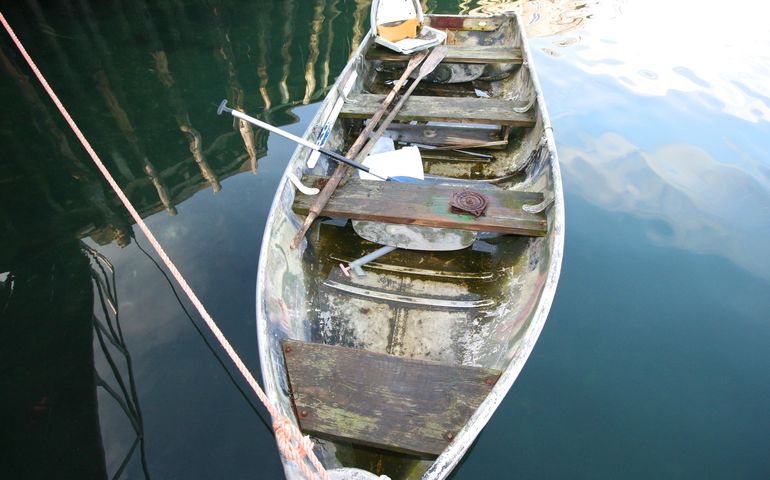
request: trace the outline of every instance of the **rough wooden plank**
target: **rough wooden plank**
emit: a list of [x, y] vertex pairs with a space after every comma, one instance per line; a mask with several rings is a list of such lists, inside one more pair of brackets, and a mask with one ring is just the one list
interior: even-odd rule
[[[525, 113], [517, 113], [513, 108], [523, 106], [523, 103], [496, 99], [483, 98], [411, 96], [395, 118], [399, 122], [420, 121], [449, 121], [527, 127], [535, 125], [535, 111], [531, 109]], [[340, 115], [344, 117], [369, 119], [382, 103], [384, 96], [372, 94], [355, 94], [350, 96], [350, 101], [345, 102]]]
[[498, 17], [472, 17], [452, 15], [429, 15], [425, 17], [425, 24], [434, 28], [445, 30], [487, 31], [494, 31], [501, 27], [505, 22], [509, 22], [510, 19]]
[[336, 346], [284, 340], [282, 344], [292, 393], [301, 430], [306, 433], [329, 436], [347, 441], [389, 450], [420, 455], [437, 456], [444, 450], [487, 395], [501, 373], [496, 370], [440, 363], [395, 356]]
[[[510, 64], [521, 64], [523, 60], [521, 49], [508, 46], [495, 46], [447, 45], [447, 55], [442, 61], [442, 63], [460, 63], [483, 64], [497, 63]], [[411, 57], [399, 53], [381, 46], [375, 46], [366, 53], [366, 59], [388, 61], [406, 62]]]
[[[339, 187], [320, 215], [358, 220], [369, 220], [399, 224], [408, 224], [533, 236], [545, 236], [547, 228], [545, 213], [528, 213], [521, 208], [526, 204], [534, 205], [544, 201], [541, 193], [486, 189], [479, 191], [490, 201], [485, 214], [477, 218], [469, 214], [451, 212], [449, 204], [452, 194], [463, 189], [457, 186], [373, 181], [368, 181], [353, 177], [344, 186]], [[293, 206], [295, 212], [302, 215], [306, 214], [314, 198], [297, 192]], [[322, 185], [326, 177], [305, 176], [302, 181], [307, 185]]]

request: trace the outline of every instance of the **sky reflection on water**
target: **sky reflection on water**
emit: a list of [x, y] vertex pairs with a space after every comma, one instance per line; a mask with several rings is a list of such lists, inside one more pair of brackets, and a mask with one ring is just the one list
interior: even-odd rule
[[[648, 233], [651, 241], [658, 246], [671, 246], [699, 253], [720, 255], [761, 277], [770, 279], [770, 256], [765, 254], [767, 236], [770, 231], [770, 163], [761, 138], [770, 138], [770, 31], [763, 20], [768, 7], [749, 2], [732, 3], [729, 8], [707, 8], [700, 2], [624, 2], [587, 3], [590, 14], [585, 27], [564, 34], [580, 38], [566, 46], [559, 36], [531, 40], [547, 56], [537, 62], [555, 125], [566, 186], [577, 190], [586, 200], [608, 210], [626, 212], [645, 219], [660, 221]], [[508, 4], [508, 8], [520, 7], [526, 12], [529, 4]], [[495, 8], [481, 7], [477, 11], [506, 9], [499, 4]], [[546, 24], [548, 18], [529, 16]]]

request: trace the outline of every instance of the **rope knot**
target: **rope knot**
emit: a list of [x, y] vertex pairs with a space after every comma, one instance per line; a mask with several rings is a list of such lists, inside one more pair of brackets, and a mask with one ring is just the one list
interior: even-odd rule
[[285, 417], [281, 417], [272, 424], [275, 431], [277, 444], [281, 453], [289, 460], [294, 462], [308, 479], [314, 479], [317, 477], [310, 470], [305, 460], [307, 459], [315, 468], [320, 475], [322, 479], [328, 478], [325, 470], [312, 452], [314, 447], [314, 443], [309, 436], [304, 436], [289, 418]]

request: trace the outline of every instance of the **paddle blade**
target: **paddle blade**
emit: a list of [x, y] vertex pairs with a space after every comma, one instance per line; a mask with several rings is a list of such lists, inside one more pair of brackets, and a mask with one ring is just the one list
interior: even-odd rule
[[418, 72], [418, 77], [423, 77], [431, 73], [441, 62], [445, 58], [447, 54], [447, 50], [446, 46], [441, 45], [434, 48], [431, 52], [427, 59], [422, 63]]

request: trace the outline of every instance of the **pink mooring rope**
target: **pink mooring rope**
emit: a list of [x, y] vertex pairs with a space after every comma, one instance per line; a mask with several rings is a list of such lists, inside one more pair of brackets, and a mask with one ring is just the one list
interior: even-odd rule
[[271, 403], [250, 372], [188, 284], [113, 178], [44, 77], [1, 12], [0, 20], [17, 47], [42, 85], [94, 162], [174, 277], [195, 307], [209, 328], [274, 420], [273, 427], [276, 433], [276, 442], [285, 458], [296, 463], [307, 479], [316, 479], [316, 473], [311, 470], [305, 459], [309, 460], [322, 480], [328, 480], [328, 474], [314, 454], [312, 441], [301, 433], [291, 420], [282, 415]]

